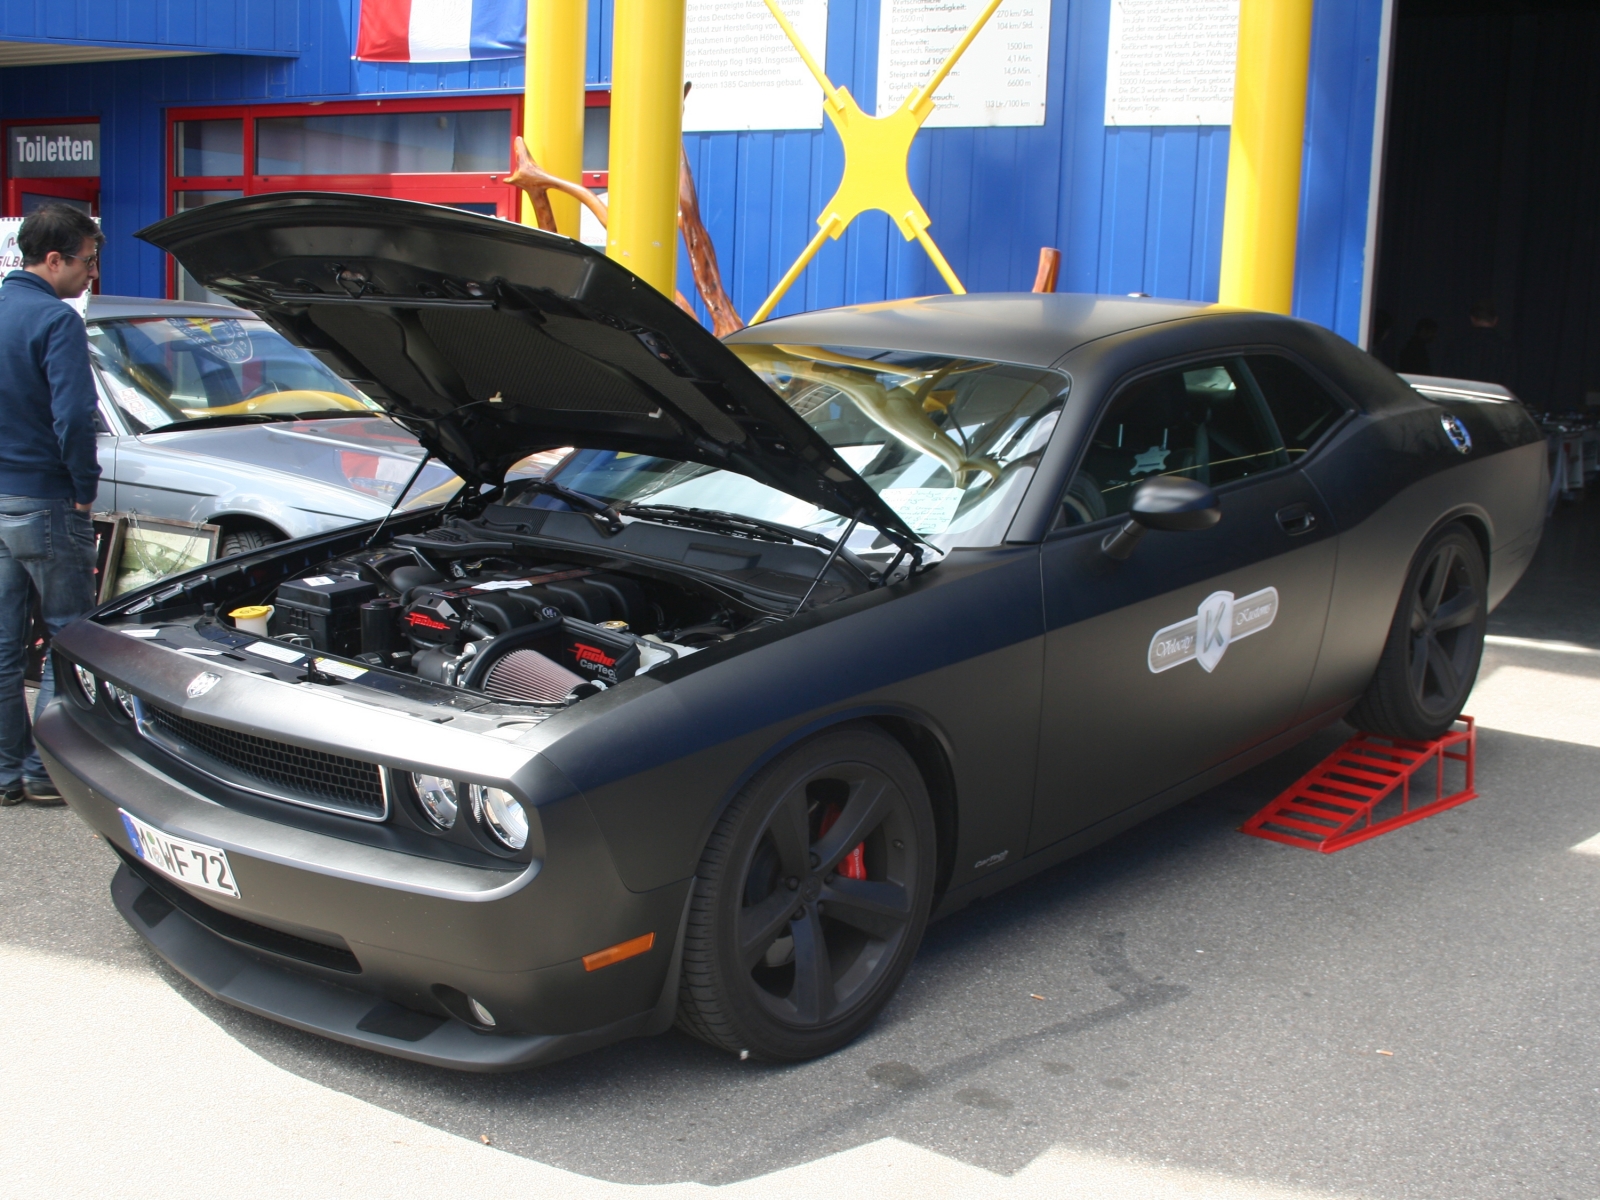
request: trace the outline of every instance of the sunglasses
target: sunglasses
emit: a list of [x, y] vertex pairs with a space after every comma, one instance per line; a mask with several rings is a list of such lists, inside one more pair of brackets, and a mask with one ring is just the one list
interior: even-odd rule
[[62, 254], [62, 258], [82, 261], [86, 267], [93, 268], [97, 268], [100, 262], [101, 255], [98, 251], [88, 256], [82, 257], [71, 254]]

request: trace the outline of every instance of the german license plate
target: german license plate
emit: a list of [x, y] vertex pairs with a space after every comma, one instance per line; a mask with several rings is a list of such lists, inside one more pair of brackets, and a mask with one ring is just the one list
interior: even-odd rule
[[124, 810], [118, 809], [136, 853], [144, 862], [174, 879], [192, 886], [240, 898], [227, 855], [222, 849], [171, 836], [147, 824]]

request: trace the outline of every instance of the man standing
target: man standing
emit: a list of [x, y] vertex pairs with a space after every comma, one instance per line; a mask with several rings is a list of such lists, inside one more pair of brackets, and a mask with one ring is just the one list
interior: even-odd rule
[[[63, 803], [32, 743], [23, 680], [32, 586], [40, 596], [46, 625], [52, 635], [93, 608], [94, 540], [91, 514], [99, 477], [95, 431], [96, 396], [90, 369], [86, 328], [76, 311], [63, 301], [79, 297], [98, 275], [100, 232], [91, 218], [66, 204], [42, 207], [23, 221], [17, 239], [24, 266], [7, 274], [0, 288], [0, 805]], [[41, 713], [54, 694], [52, 665], [46, 658], [36, 710]]]

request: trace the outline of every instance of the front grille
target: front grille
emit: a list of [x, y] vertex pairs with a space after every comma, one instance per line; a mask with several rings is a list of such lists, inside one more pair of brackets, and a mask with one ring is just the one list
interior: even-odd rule
[[[142, 728], [150, 738], [187, 757], [191, 754], [215, 763], [244, 778], [241, 782], [259, 784], [275, 797], [371, 820], [384, 820], [388, 811], [381, 769], [375, 764], [272, 740], [189, 719], [146, 702], [141, 704]], [[205, 770], [204, 760], [193, 764]]]

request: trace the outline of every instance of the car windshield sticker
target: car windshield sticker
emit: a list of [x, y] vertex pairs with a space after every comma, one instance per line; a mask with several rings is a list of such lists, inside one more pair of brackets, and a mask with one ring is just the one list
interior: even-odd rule
[[883, 500], [900, 515], [914, 532], [920, 535], [933, 535], [943, 533], [951, 523], [963, 493], [959, 488], [911, 488], [886, 488], [881, 494]]
[[1147, 664], [1151, 673], [1160, 673], [1194, 659], [1209, 673], [1215, 669], [1231, 643], [1266, 629], [1274, 623], [1280, 599], [1275, 588], [1268, 587], [1238, 599], [1231, 592], [1219, 591], [1211, 594], [1201, 603], [1195, 616], [1158, 630], [1151, 640], [1147, 654]]
[[252, 357], [252, 347], [249, 335], [240, 321], [233, 319], [214, 320], [209, 318], [173, 317], [168, 319], [168, 323], [188, 340], [224, 361], [235, 363], [243, 363]]

